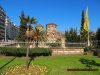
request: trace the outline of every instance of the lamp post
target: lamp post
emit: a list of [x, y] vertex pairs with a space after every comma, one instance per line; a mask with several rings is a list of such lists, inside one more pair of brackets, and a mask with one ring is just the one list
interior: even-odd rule
[[7, 28], [7, 18], [6, 16], [5, 25], [5, 43], [7, 39], [7, 30], [6, 32]]

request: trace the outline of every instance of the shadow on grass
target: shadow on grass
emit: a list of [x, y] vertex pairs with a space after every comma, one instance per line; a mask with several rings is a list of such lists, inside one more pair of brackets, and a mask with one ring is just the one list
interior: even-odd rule
[[35, 58], [37, 56], [32, 57], [34, 56], [30, 57], [29, 61], [27, 61], [27, 69], [28, 69], [31, 63]]
[[1, 67], [0, 66], [0, 70], [13, 61], [16, 57], [13, 58]]
[[93, 67], [91, 66], [100, 66], [100, 63], [95, 62], [97, 61], [86, 59], [82, 58], [81, 57], [79, 61], [81, 62], [81, 63], [86, 65], [86, 67], [91, 68]]

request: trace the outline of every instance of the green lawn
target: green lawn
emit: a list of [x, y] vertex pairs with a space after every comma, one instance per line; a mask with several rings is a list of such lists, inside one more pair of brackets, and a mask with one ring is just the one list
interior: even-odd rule
[[[98, 63], [100, 63], [100, 58], [95, 57], [91, 55], [68, 55], [66, 56], [50, 56], [42, 57], [44, 56], [38, 57], [37, 57], [33, 60], [32, 60], [31, 64], [38, 65], [47, 66], [48, 70], [48, 73], [45, 75], [100, 75], [100, 70], [100, 66], [98, 67], [99, 66], [94, 66], [91, 68], [98, 68], [99, 69], [99, 71], [93, 71], [95, 72], [89, 71], [83, 71], [85, 72], [79, 71], [72, 71], [74, 72], [70, 71], [67, 71], [67, 68], [86, 68], [86, 66], [85, 65], [80, 63], [79, 59], [82, 58], [91, 59], [89, 60], [94, 60]], [[26, 59], [23, 57], [21, 57], [17, 58], [19, 57], [16, 58], [11, 62], [8, 64], [3, 68], [2, 67], [2, 71], [4, 68], [10, 67], [8, 66], [13, 66], [19, 64], [19, 65], [22, 64], [26, 64]], [[1, 67], [9, 61], [15, 57], [1, 57], [0, 55], [0, 67]]]

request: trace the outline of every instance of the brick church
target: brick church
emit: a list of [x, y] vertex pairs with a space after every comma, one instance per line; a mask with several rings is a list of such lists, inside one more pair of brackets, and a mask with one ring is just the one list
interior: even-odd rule
[[[58, 32], [57, 29], [57, 24], [53, 23], [50, 23], [46, 24], [46, 33], [47, 39], [47, 43], [57, 43], [55, 42], [61, 43], [61, 47], [65, 47], [65, 34], [61, 32]], [[36, 26], [41, 30], [44, 30], [44, 27], [40, 24]]]

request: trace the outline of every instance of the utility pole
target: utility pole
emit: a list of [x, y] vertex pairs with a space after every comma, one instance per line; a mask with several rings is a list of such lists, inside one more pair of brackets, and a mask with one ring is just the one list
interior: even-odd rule
[[6, 32], [7, 28], [7, 18], [6, 16], [5, 25], [5, 43], [7, 39], [7, 30]]

